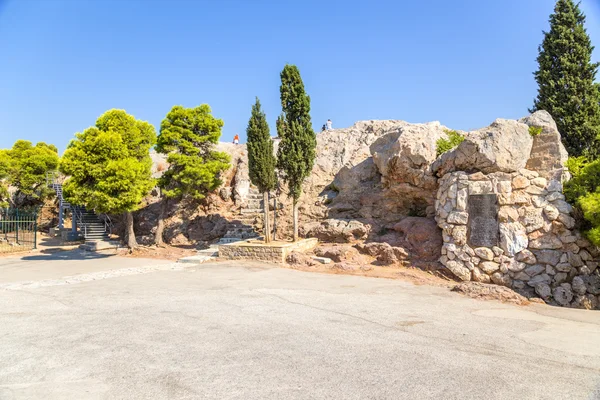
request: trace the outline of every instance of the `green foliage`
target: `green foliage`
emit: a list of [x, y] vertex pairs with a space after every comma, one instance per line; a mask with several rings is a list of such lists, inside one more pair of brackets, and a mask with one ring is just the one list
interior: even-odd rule
[[539, 87], [537, 97], [531, 111], [547, 110], [555, 120], [569, 154], [573, 156], [588, 156], [591, 160], [600, 156], [600, 144], [597, 139], [600, 134], [600, 89], [594, 82], [600, 64], [591, 62], [593, 47], [584, 26], [585, 18], [578, 5], [572, 0], [557, 0], [554, 12], [550, 17], [550, 30], [545, 35], [537, 60], [540, 69], [534, 74]]
[[246, 132], [247, 134], [247, 143], [249, 166], [249, 175], [252, 183], [257, 186], [260, 192], [266, 192], [274, 189], [276, 185], [276, 178], [275, 169], [276, 161], [273, 149], [273, 142], [270, 136], [269, 128], [265, 114], [262, 110], [258, 97], [256, 101], [252, 108], [251, 115]]
[[18, 192], [34, 202], [41, 202], [53, 192], [46, 185], [46, 172], [53, 171], [58, 167], [59, 159], [57, 148], [53, 145], [49, 145], [43, 142], [38, 142], [35, 146], [29, 141], [23, 140], [19, 140], [14, 143], [12, 148], [8, 150], [0, 150], [0, 180], [2, 180], [4, 188], [0, 190], [0, 201], [6, 202], [8, 198], [7, 184], [17, 187]]
[[112, 109], [108, 111], [98, 118], [96, 125], [76, 134], [76, 138], [71, 141], [60, 163], [60, 170], [69, 177], [64, 185], [64, 195], [71, 204], [82, 205], [102, 213], [118, 213], [137, 210], [142, 199], [154, 187], [154, 180], [151, 176], [152, 161], [149, 155], [149, 150], [156, 142], [156, 134], [153, 126], [147, 122], [138, 120], [124, 111]]
[[181, 106], [174, 106], [161, 123], [160, 134], [158, 138], [156, 148], [157, 152], [168, 155], [167, 160], [169, 167], [160, 178], [158, 183], [162, 190], [163, 195], [169, 198], [180, 198], [186, 195], [198, 199], [203, 199], [207, 193], [221, 186], [220, 173], [229, 168], [230, 157], [226, 153], [215, 151], [214, 148], [220, 139], [223, 121], [214, 117], [210, 108], [206, 103], [194, 108], [185, 108]]
[[541, 127], [530, 126], [529, 128], [529, 132], [530, 136], [534, 137], [540, 135], [543, 130], [543, 128]]
[[567, 165], [572, 175], [572, 179], [565, 184], [564, 192], [568, 201], [580, 210], [585, 221], [585, 234], [593, 244], [600, 247], [600, 159], [590, 162], [585, 157], [569, 158]]
[[442, 154], [455, 148], [466, 139], [461, 134], [456, 131], [452, 130], [446, 130], [446, 135], [447, 133], [448, 138], [441, 138], [436, 141], [436, 153], [438, 157]]
[[280, 75], [281, 79], [280, 96], [283, 111], [277, 122], [278, 135], [281, 139], [278, 150], [277, 166], [284, 172], [283, 178], [287, 183], [290, 195], [296, 203], [300, 196], [304, 179], [311, 173], [316, 153], [316, 136], [312, 126], [310, 114], [310, 98], [305, 92], [304, 85], [297, 67], [293, 65], [286, 65]]

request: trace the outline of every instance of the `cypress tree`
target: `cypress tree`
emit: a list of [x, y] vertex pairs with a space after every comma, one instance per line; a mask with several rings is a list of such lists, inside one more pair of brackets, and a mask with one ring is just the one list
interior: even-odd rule
[[562, 135], [564, 144], [571, 156], [586, 156], [595, 160], [600, 154], [600, 87], [594, 83], [599, 64], [591, 62], [591, 55], [594, 48], [584, 26], [585, 16], [573, 0], [557, 0], [554, 12], [550, 17], [550, 31], [544, 33], [544, 40], [539, 49], [538, 63], [540, 68], [534, 75], [539, 86], [538, 95], [530, 112], [546, 110], [553, 116]]
[[277, 167], [284, 172], [283, 179], [288, 184], [289, 195], [293, 200], [293, 223], [294, 231], [293, 235], [294, 241], [298, 241], [298, 201], [302, 192], [302, 184], [305, 178], [311, 173], [315, 157], [316, 143], [316, 137], [312, 125], [310, 115], [310, 98], [305, 92], [304, 85], [297, 67], [293, 65], [286, 65], [280, 75], [281, 79], [280, 93], [282, 108], [282, 114], [277, 124], [278, 134], [281, 139], [278, 150]]
[[270, 243], [270, 226], [268, 214], [269, 208], [268, 195], [269, 191], [274, 189], [276, 184], [275, 166], [276, 160], [273, 151], [273, 142], [270, 136], [270, 132], [265, 113], [261, 110], [261, 106], [258, 97], [252, 108], [251, 115], [246, 132], [247, 134], [247, 143], [249, 167], [249, 176], [251, 181], [263, 195], [264, 223], [264, 234], [266, 243]]

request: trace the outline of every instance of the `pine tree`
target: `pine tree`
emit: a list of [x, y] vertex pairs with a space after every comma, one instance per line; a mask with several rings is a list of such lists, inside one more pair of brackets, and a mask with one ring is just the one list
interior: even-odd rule
[[[17, 189], [17, 193], [12, 197], [15, 199], [21, 198], [21, 204], [18, 206], [29, 205], [38, 205], [43, 202], [46, 198], [53, 194], [53, 191], [46, 186], [46, 176], [47, 172], [56, 170], [59, 163], [58, 151], [55, 145], [39, 142], [34, 145], [29, 141], [23, 140], [17, 140], [11, 149], [2, 151], [0, 155], [5, 160], [0, 160], [0, 179], [6, 178], [6, 182]], [[0, 196], [6, 197], [5, 193]]]
[[591, 55], [594, 48], [584, 27], [585, 17], [578, 5], [572, 0], [557, 0], [554, 12], [550, 17], [550, 31], [544, 33], [544, 40], [539, 49], [538, 63], [540, 68], [534, 75], [539, 86], [538, 95], [531, 112], [545, 109], [553, 116], [562, 135], [565, 146], [571, 156], [585, 156], [594, 159], [600, 156], [600, 87], [594, 83], [599, 64], [591, 62]]
[[151, 173], [152, 161], [148, 151], [156, 142], [156, 133], [154, 127], [147, 122], [138, 120], [124, 111], [112, 109], [106, 112], [98, 118], [95, 125], [76, 135], [75, 139], [71, 141], [60, 162], [60, 170], [69, 177], [63, 187], [66, 199], [73, 205], [82, 205], [89, 209], [108, 214], [124, 213], [126, 228], [126, 240], [129, 248], [138, 247], [135, 236], [132, 212], [138, 209], [142, 200], [150, 191], [155, 183]]
[[158, 183], [161, 190], [161, 208], [154, 242], [158, 245], [163, 245], [164, 220], [166, 216], [170, 199], [180, 199], [186, 196], [199, 200], [204, 199], [207, 193], [218, 188], [222, 183], [219, 177], [220, 173], [229, 168], [230, 157], [226, 153], [215, 151], [214, 148], [220, 138], [223, 121], [214, 117], [210, 108], [206, 103], [194, 108], [185, 108], [181, 106], [174, 106], [162, 122], [156, 148], [157, 152], [167, 155], [168, 168], [161, 177]]
[[270, 243], [270, 233], [268, 193], [275, 188], [276, 182], [275, 168], [276, 160], [273, 151], [273, 144], [265, 114], [261, 109], [261, 107], [258, 97], [252, 108], [251, 115], [246, 132], [247, 132], [247, 143], [249, 167], [249, 175], [251, 181], [263, 195], [264, 223], [264, 234], [266, 243]]
[[294, 241], [298, 241], [298, 202], [302, 192], [302, 184], [311, 172], [316, 154], [316, 137], [312, 125], [310, 115], [310, 98], [305, 92], [304, 85], [297, 67], [293, 65], [286, 65], [281, 73], [281, 83], [280, 92], [282, 108], [282, 117], [277, 122], [278, 134], [281, 139], [278, 150], [277, 166], [284, 172], [283, 178], [288, 185], [289, 195], [293, 200], [293, 224], [294, 230], [293, 235]]

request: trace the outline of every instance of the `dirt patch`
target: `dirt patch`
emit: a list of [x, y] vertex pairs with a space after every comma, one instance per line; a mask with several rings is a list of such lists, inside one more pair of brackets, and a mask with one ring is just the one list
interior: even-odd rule
[[181, 258], [189, 256], [196, 255], [196, 250], [194, 249], [169, 246], [139, 246], [133, 250], [123, 249], [118, 250], [118, 255], [123, 257], [144, 258], [166, 259], [165, 260], [175, 261]]

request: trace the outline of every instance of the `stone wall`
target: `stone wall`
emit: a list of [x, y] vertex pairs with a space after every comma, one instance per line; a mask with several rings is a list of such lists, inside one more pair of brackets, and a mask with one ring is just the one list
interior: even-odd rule
[[[600, 271], [598, 267], [599, 249], [589, 243], [575, 228], [576, 222], [572, 214], [573, 209], [564, 199], [561, 182], [556, 179], [548, 180], [535, 171], [522, 169], [517, 172], [470, 173], [459, 171], [446, 174], [440, 179], [436, 202], [436, 220], [443, 233], [444, 243], [440, 262], [461, 279], [507, 286], [530, 295], [537, 295], [549, 303], [553, 304], [593, 309], [600, 305]], [[561, 173], [552, 175], [558, 178]]]
[[267, 245], [255, 240], [251, 240], [220, 245], [219, 248], [219, 258], [230, 260], [240, 260], [259, 261], [280, 264], [285, 263], [286, 258], [292, 251], [305, 252], [314, 249], [318, 243], [318, 239], [313, 238], [309, 239], [303, 239], [293, 243], [287, 243], [277, 242]]

